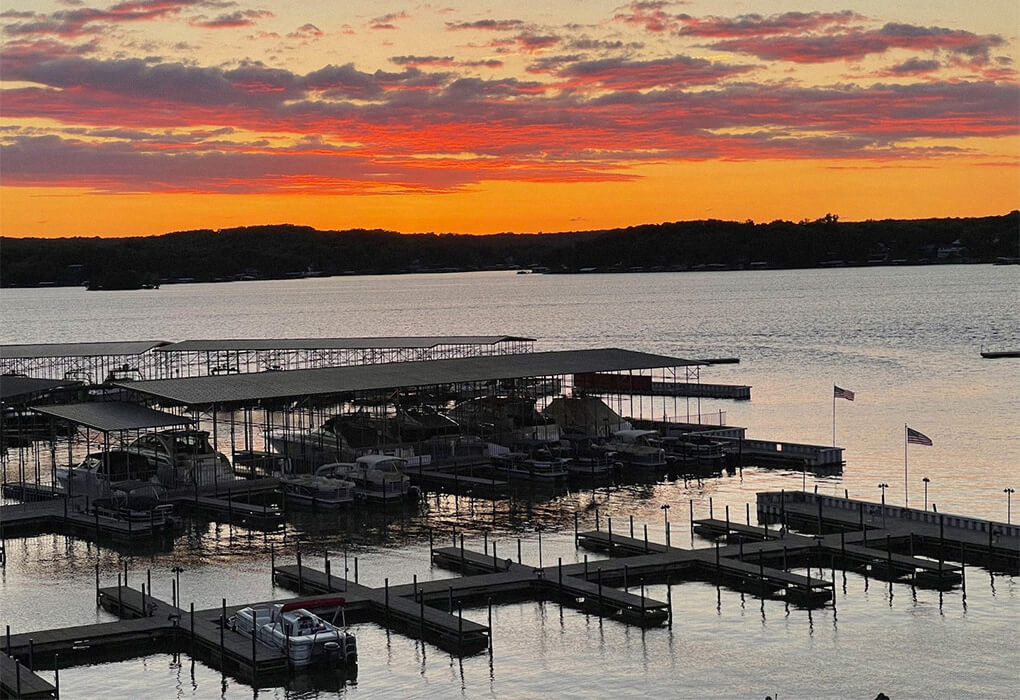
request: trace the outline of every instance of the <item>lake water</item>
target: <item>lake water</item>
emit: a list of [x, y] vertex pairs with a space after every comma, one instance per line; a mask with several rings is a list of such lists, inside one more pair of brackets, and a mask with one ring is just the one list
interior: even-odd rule
[[[810, 489], [878, 500], [878, 483], [887, 482], [887, 500], [902, 504], [904, 487], [904, 423], [932, 437], [934, 447], [909, 447], [910, 504], [920, 505], [923, 476], [940, 511], [1006, 520], [1005, 486], [1016, 486], [1020, 456], [1020, 360], [982, 360], [978, 350], [1020, 348], [1020, 267], [941, 266], [790, 271], [564, 276], [488, 273], [339, 278], [164, 287], [154, 291], [97, 293], [75, 289], [1, 290], [0, 343], [149, 339], [506, 334], [537, 337], [536, 350], [617, 347], [687, 357], [740, 356], [741, 363], [704, 368], [702, 382], [752, 384], [752, 402], [701, 400], [702, 414], [724, 412], [727, 424], [747, 426], [748, 436], [828, 445], [832, 439], [832, 384], [857, 391], [856, 402], [837, 402], [836, 442], [847, 449], [842, 476], [806, 479]], [[642, 631], [550, 603], [522, 602], [494, 607], [494, 651], [462, 659], [371, 624], [356, 625], [361, 663], [357, 682], [331, 691], [302, 686], [301, 678], [286, 688], [253, 689], [200, 664], [163, 655], [61, 671], [64, 697], [537, 697], [541, 696], [810, 697], [1013, 697], [1020, 678], [1020, 592], [1014, 577], [970, 569], [966, 600], [959, 590], [943, 594], [837, 574], [837, 606], [809, 613], [701, 583], [673, 585], [674, 627]], [[331, 518], [304, 516], [288, 521], [287, 535], [253, 536], [242, 528], [195, 522], [169, 552], [129, 558], [134, 577], [151, 568], [156, 596], [170, 598], [170, 568], [182, 565], [183, 600], [212, 608], [222, 597], [249, 602], [289, 595], [270, 583], [268, 542], [290, 557], [297, 538], [304, 552], [358, 555], [363, 584], [451, 576], [429, 566], [426, 528], [465, 530], [477, 550], [485, 530], [508, 552], [521, 536], [526, 561], [537, 562], [537, 526], [541, 524], [544, 561], [581, 559], [572, 542], [573, 512], [593, 526], [595, 511], [648, 525], [651, 538], [663, 539], [662, 504], [670, 504], [674, 544], [707, 546], [687, 531], [688, 504], [705, 517], [709, 497], [740, 519], [758, 490], [802, 488], [800, 471], [745, 469], [742, 474], [686, 484], [682, 481], [567, 492], [528, 502], [441, 498], [417, 513], [360, 513]], [[106, 582], [116, 579], [118, 553], [55, 535], [8, 542], [8, 564], [0, 575], [0, 622], [20, 631], [113, 619], [92, 604], [92, 569], [98, 560]], [[487, 610], [471, 608], [466, 615], [484, 624]], [[665, 600], [665, 586], [651, 586], [647, 594]]]

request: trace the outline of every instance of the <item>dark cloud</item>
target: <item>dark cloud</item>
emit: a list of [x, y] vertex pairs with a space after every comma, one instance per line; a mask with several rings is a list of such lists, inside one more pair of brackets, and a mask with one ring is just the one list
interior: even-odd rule
[[449, 31], [463, 30], [513, 31], [522, 29], [526, 24], [524, 21], [515, 19], [501, 20], [486, 19], [469, 22], [449, 22], [445, 25]]

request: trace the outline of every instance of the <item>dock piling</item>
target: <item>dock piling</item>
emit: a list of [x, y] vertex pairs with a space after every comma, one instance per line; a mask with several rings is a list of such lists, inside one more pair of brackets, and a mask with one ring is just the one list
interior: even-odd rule
[[328, 554], [325, 560], [325, 564], [326, 582], [327, 592], [332, 592], [331, 577], [331, 562], [328, 560]]
[[29, 637], [28, 652], [28, 661], [27, 668], [34, 671], [34, 639]]
[[607, 517], [608, 526], [607, 524], [608, 529], [609, 551], [611, 557], [613, 553], [613, 544], [612, 521], [612, 517]]
[[359, 582], [359, 572], [358, 557], [354, 557], [354, 569], [355, 583], [358, 584]]
[[630, 531], [629, 529], [630, 535], [629, 535], [632, 539], [634, 536], [634, 518], [632, 514], [629, 517], [629, 523]]
[[225, 658], [225, 639], [226, 617], [226, 598], [222, 598], [222, 603], [220, 621], [220, 660], [221, 668], [224, 668]]
[[710, 495], [709, 500], [709, 518], [714, 520], [714, 516], [713, 499]]
[[100, 580], [99, 569], [99, 565], [98, 560], [95, 565], [95, 593], [97, 604], [99, 600]]
[[[520, 564], [522, 563], [522, 549], [521, 540], [518, 536], [517, 541], [517, 563]], [[576, 537], [575, 542], [576, 544]]]
[[299, 549], [296, 553], [297, 570], [298, 578], [298, 592], [300, 595], [303, 591], [303, 583], [302, 560], [302, 555]]
[[644, 546], [645, 554], [649, 552], [648, 528], [647, 524], [644, 524], [643, 529], [644, 527]]
[[488, 623], [489, 633], [488, 637], [489, 645], [488, 644], [490, 651], [493, 645], [492, 640], [492, 598], [490, 595], [488, 598]]
[[574, 524], [574, 535], [575, 549], [578, 543], [579, 533], [578, 513], [575, 509], [573, 516]]
[[389, 581], [388, 577], [384, 579], [384, 605], [385, 615], [388, 623], [389, 617], [389, 587], [388, 583]]

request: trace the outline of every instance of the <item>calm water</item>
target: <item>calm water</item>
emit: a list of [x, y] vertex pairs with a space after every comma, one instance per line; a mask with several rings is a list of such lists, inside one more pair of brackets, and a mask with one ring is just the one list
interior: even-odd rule
[[[537, 350], [614, 346], [686, 357], [740, 356], [741, 364], [705, 368], [701, 381], [753, 385], [751, 403], [702, 400], [702, 413], [726, 411], [726, 423], [747, 426], [749, 436], [823, 444], [832, 442], [832, 383], [857, 391], [857, 400], [837, 405], [837, 443], [846, 448], [847, 467], [842, 477], [808, 478], [808, 488], [875, 499], [884, 480], [891, 502], [903, 501], [905, 422], [933, 438], [934, 447], [910, 446], [908, 474], [911, 504], [920, 504], [923, 475], [931, 478], [929, 497], [943, 510], [1006, 520], [1005, 486], [1016, 486], [1020, 449], [1020, 361], [980, 359], [978, 349], [1020, 347], [1020, 268], [957, 266], [728, 273], [556, 276], [496, 273], [344, 278], [165, 287], [157, 291], [88, 293], [78, 289], [0, 290], [0, 343], [156, 338], [502, 334], [538, 337]], [[370, 624], [357, 625], [361, 660], [358, 681], [337, 690], [315, 690], [297, 678], [290, 688], [259, 688], [258, 697], [640, 696], [701, 697], [875, 697], [1012, 697], [1020, 679], [1020, 595], [1015, 578], [970, 570], [966, 600], [958, 590], [942, 595], [838, 574], [836, 608], [808, 613], [700, 583], [673, 585], [674, 628], [640, 631], [548, 603], [517, 603], [494, 608], [494, 653], [461, 659]], [[482, 532], [489, 529], [508, 553], [522, 536], [525, 559], [537, 563], [537, 524], [543, 524], [543, 561], [577, 561], [571, 535], [574, 510], [592, 525], [595, 510], [648, 525], [651, 538], [663, 539], [662, 504], [670, 503], [674, 544], [706, 546], [686, 531], [689, 498], [698, 515], [707, 515], [709, 497], [741, 519], [756, 490], [801, 487], [800, 472], [748, 469], [740, 475], [690, 484], [668, 482], [547, 494], [506, 501], [434, 499], [420, 513], [380, 512], [291, 519], [285, 536], [195, 522], [169, 552], [129, 557], [135, 583], [150, 568], [156, 595], [170, 598], [170, 567], [181, 565], [184, 600], [215, 607], [223, 595], [243, 602], [289, 595], [269, 582], [268, 542], [289, 555], [300, 538], [302, 551], [358, 556], [362, 583], [450, 576], [429, 566], [425, 528], [467, 530], [480, 550]], [[92, 566], [99, 561], [106, 581], [115, 580], [122, 554], [58, 536], [8, 542], [8, 565], [0, 576], [0, 618], [18, 631], [111, 619], [92, 605]], [[65, 697], [252, 697], [256, 691], [186, 658], [156, 656], [60, 672]], [[484, 608], [465, 612], [484, 624]], [[664, 600], [665, 586], [648, 592]]]

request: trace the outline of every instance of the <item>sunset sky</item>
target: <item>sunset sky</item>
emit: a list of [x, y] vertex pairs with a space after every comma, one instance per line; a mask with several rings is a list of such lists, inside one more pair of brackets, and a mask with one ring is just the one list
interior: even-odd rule
[[4, 0], [0, 65], [0, 233], [10, 236], [145, 235], [177, 230], [286, 222], [326, 229], [381, 228], [406, 232], [565, 231], [704, 218], [763, 221], [813, 219], [832, 211], [845, 220], [1003, 214], [1020, 206], [1020, 88], [1018, 84], [1018, 13], [1016, 0], [905, 2], [691, 2], [574, 0], [440, 2], [229, 0]]

